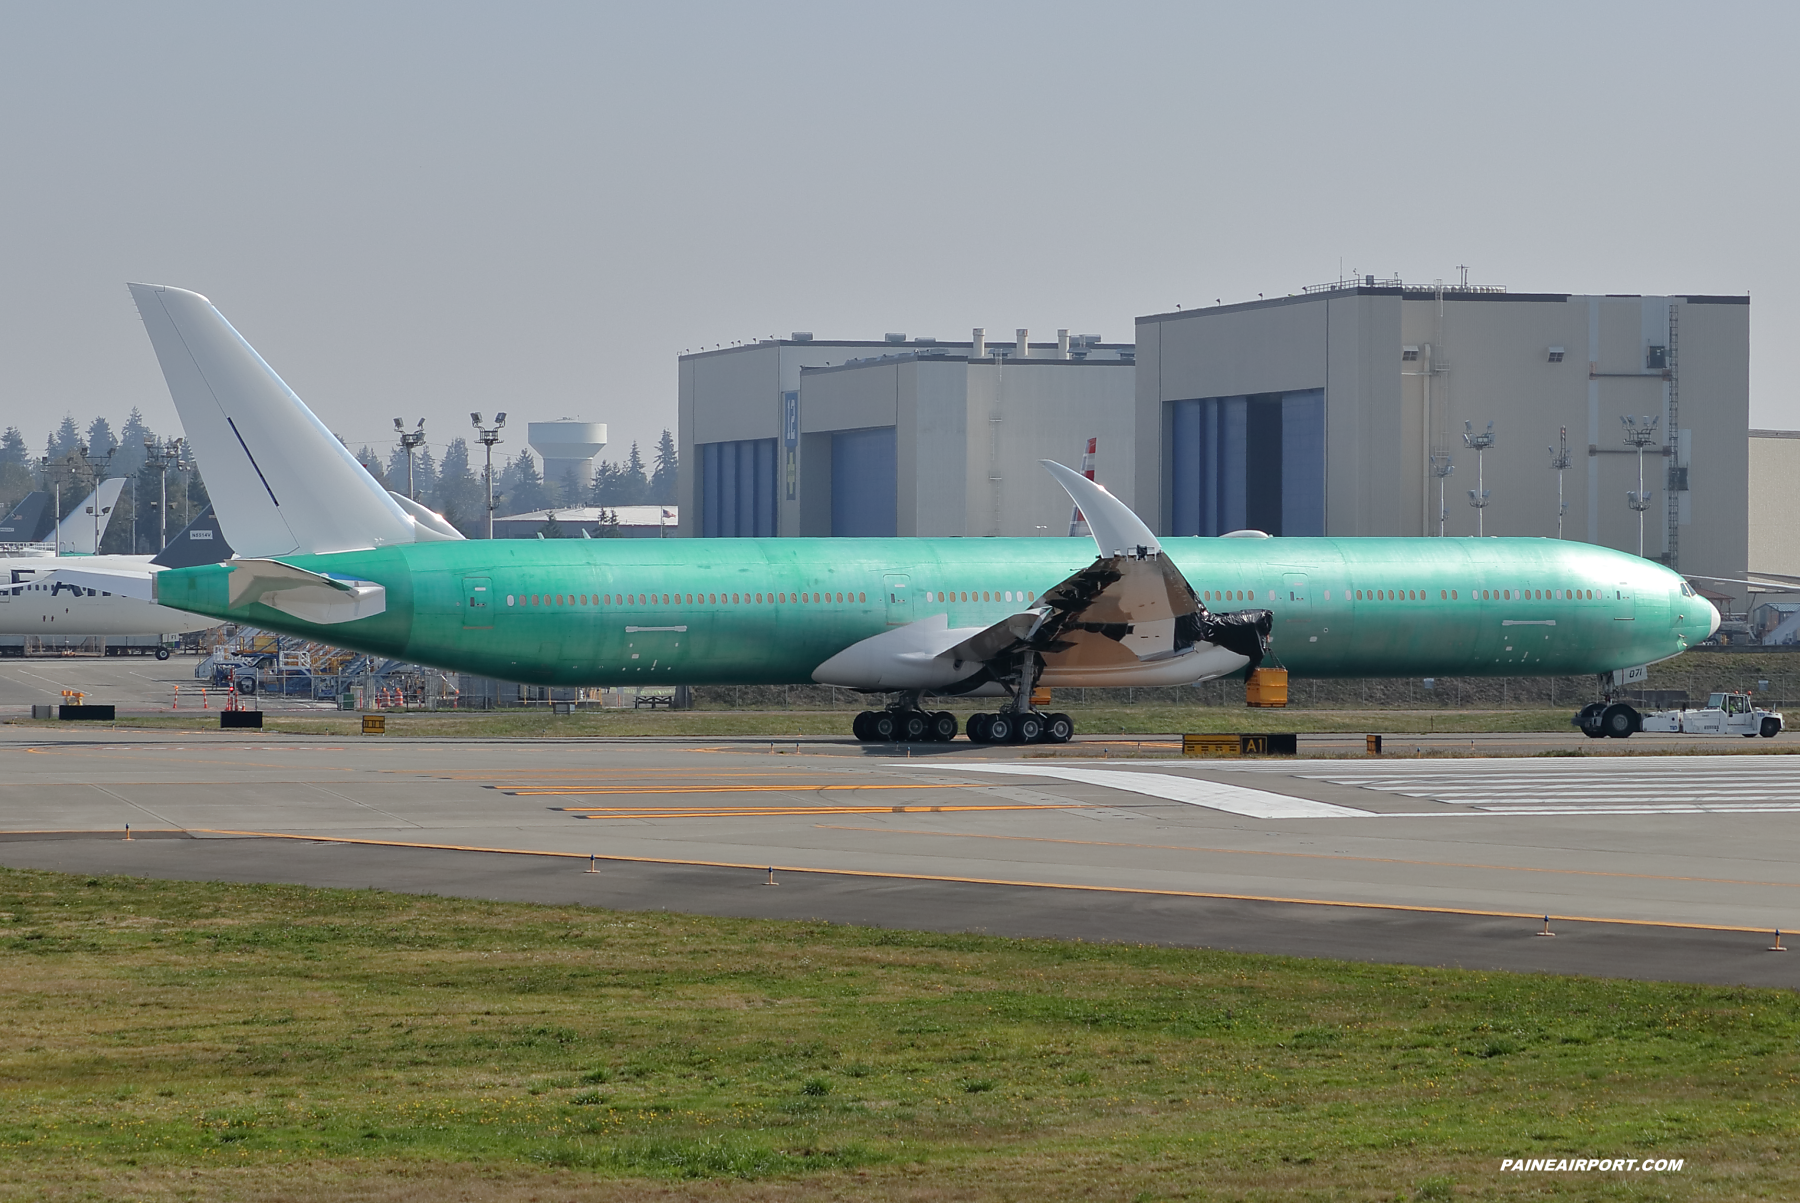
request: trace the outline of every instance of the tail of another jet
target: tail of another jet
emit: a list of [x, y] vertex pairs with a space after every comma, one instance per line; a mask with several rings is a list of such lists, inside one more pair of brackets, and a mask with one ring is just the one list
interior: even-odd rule
[[382, 488], [204, 296], [177, 288], [131, 283], [131, 289], [212, 498], [224, 536], [240, 556], [255, 557], [344, 551], [455, 537], [413, 517]]
[[59, 555], [96, 555], [126, 480], [122, 476], [101, 481], [95, 491], [69, 510], [56, 528], [55, 539]]

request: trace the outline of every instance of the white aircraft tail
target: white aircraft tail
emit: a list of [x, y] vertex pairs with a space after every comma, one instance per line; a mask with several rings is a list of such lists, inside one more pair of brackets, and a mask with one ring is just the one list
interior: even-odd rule
[[53, 534], [59, 555], [91, 555], [97, 553], [125, 482], [124, 476], [102, 480], [95, 490], [63, 517]]
[[254, 557], [346, 551], [446, 537], [423, 529], [382, 488], [204, 296], [176, 288], [136, 283], [128, 285], [147, 329], [227, 540], [240, 556]]

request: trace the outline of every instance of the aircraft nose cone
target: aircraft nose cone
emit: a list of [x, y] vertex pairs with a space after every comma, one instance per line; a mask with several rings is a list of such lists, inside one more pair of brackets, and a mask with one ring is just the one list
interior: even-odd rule
[[1717, 608], [1708, 600], [1702, 599], [1706, 605], [1709, 616], [1709, 627], [1707, 635], [1709, 639], [1718, 629], [1721, 622], [1721, 616]]

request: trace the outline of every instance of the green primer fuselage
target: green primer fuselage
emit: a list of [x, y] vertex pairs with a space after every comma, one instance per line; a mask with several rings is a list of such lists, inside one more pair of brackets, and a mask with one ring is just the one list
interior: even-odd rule
[[[560, 685], [808, 683], [817, 665], [852, 644], [897, 625], [944, 613], [951, 627], [984, 627], [1020, 609], [1096, 557], [1088, 539], [789, 539], [509, 540], [421, 543], [360, 552], [281, 557], [298, 568], [379, 583], [387, 588], [385, 613], [348, 623], [318, 626], [260, 604], [228, 605], [225, 565], [165, 571], [156, 578], [160, 604], [371, 653], [505, 680]], [[1587, 544], [1539, 539], [1303, 538], [1169, 538], [1162, 545], [1210, 610], [1268, 609], [1274, 613], [1272, 660], [1299, 677], [1578, 674], [1665, 660], [1710, 635], [1715, 613], [1703, 599], [1683, 593], [1681, 577], [1651, 561]]]

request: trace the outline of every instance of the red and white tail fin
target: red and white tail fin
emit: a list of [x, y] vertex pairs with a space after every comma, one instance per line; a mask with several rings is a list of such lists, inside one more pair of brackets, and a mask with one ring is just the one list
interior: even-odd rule
[[[1091, 481], [1095, 479], [1095, 464], [1097, 445], [1097, 438], [1087, 439], [1086, 451], [1082, 459], [1080, 467], [1081, 475]], [[1079, 537], [1088, 536], [1092, 533], [1078, 503], [1073, 509], [1068, 533], [1070, 537]]]

